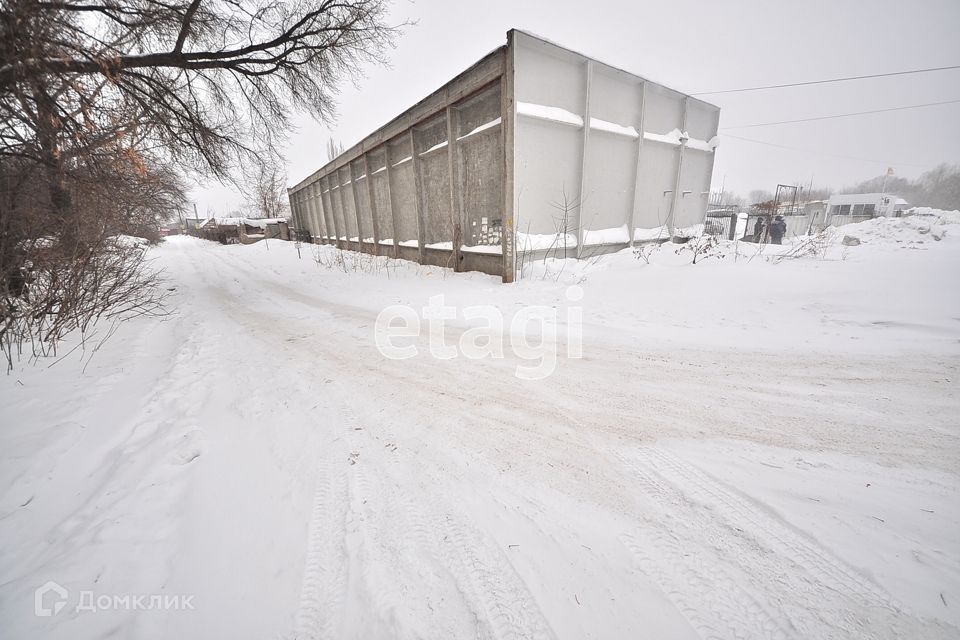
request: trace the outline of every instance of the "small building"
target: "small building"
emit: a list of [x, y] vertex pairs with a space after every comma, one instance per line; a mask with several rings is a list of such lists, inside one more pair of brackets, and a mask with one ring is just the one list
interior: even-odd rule
[[511, 29], [504, 44], [427, 97], [287, 190], [295, 226], [319, 243], [466, 271], [482, 271], [512, 282], [525, 261], [547, 257], [587, 258], [643, 242], [697, 235], [704, 227], [717, 138], [719, 107], [521, 31]]
[[829, 197], [826, 224], [832, 226], [839, 226], [878, 217], [900, 217], [910, 206], [905, 200], [892, 194], [874, 193], [864, 194], [836, 194]]
[[220, 242], [224, 244], [251, 244], [263, 239], [274, 238], [285, 240], [290, 240], [288, 225], [286, 218], [277, 218], [273, 219], [261, 218], [224, 217], [206, 219], [197, 225], [195, 229], [188, 228], [188, 233], [203, 238]]

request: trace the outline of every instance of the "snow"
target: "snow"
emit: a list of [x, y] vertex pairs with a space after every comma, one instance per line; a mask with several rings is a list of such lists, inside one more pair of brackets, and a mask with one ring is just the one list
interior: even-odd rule
[[418, 240], [414, 239], [414, 240], [399, 241], [399, 246], [410, 247], [418, 248], [419, 244]]
[[630, 137], [635, 139], [639, 137], [639, 134], [633, 126], [626, 126], [592, 117], [590, 119], [590, 128], [597, 130]]
[[469, 137], [495, 127], [501, 124], [501, 118], [500, 117], [478, 126], [466, 134], [458, 137], [457, 141], [463, 140]]
[[389, 239], [381, 239], [378, 244], [387, 245], [393, 245], [395, 241], [391, 238], [387, 238]]
[[[502, 254], [500, 245], [484, 245], [472, 246], [462, 245], [460, 250], [470, 253], [481, 253]], [[425, 248], [429, 249], [451, 251], [453, 250], [453, 243], [450, 241], [426, 244]], [[416, 241], [412, 241], [413, 245], [401, 243], [401, 246], [417, 246]]]
[[[150, 243], [144, 238], [123, 234], [119, 234], [111, 238], [114, 244], [121, 247], [144, 247]], [[54, 242], [53, 238], [40, 238], [35, 244], [36, 247], [48, 247], [53, 246]]]
[[586, 245], [629, 243], [630, 239], [627, 225], [625, 224], [620, 227], [593, 230], [583, 229], [583, 244]]
[[477, 245], [473, 246], [461, 245], [461, 251], [469, 253], [490, 254], [502, 255], [502, 249], [501, 245]]
[[[316, 246], [298, 256], [294, 242], [227, 246], [176, 235], [148, 252], [164, 272], [174, 316], [129, 320], [90, 358], [93, 345], [37, 367], [22, 362], [0, 382], [0, 541], [0, 623], [3, 637], [338, 638], [422, 637], [615, 638], [948, 638], [960, 634], [960, 347], [960, 300], [952, 280], [960, 268], [960, 218], [912, 216], [829, 229], [815, 254], [791, 259], [805, 240], [774, 247], [723, 241], [691, 265], [691, 243], [654, 245], [586, 260], [534, 259], [514, 286], [490, 277]], [[420, 352], [410, 360], [386, 360], [373, 345], [376, 317], [391, 304], [421, 309], [440, 293], [458, 311], [440, 335], [453, 345], [477, 325], [463, 311], [487, 303], [508, 321], [529, 304], [558, 312], [558, 342], [569, 337], [582, 311], [582, 360], [559, 355], [555, 374], [539, 381], [515, 378], [520, 356], [508, 350], [503, 359], [431, 358], [428, 332], [409, 340]], [[192, 595], [194, 610], [75, 610], [82, 590], [101, 596]], [[70, 589], [68, 604], [56, 617], [34, 616], [34, 590], [50, 579]], [[843, 247], [843, 234], [860, 235], [861, 246]]]
[[420, 153], [419, 152], [419, 156], [424, 156], [432, 152], [443, 148], [447, 146], [448, 142], [445, 140], [441, 142], [434, 145], [428, 149]]
[[634, 242], [644, 242], [670, 238], [670, 230], [665, 226], [661, 226], [654, 228], [634, 228]]
[[920, 216], [936, 218], [939, 223], [946, 224], [956, 224], [960, 223], [960, 211], [956, 210], [944, 210], [928, 207], [914, 207], [907, 210], [905, 214], [909, 216]]
[[577, 239], [575, 234], [533, 234], [520, 232], [516, 232], [516, 247], [517, 251], [532, 251], [557, 248], [568, 248], [577, 246]]
[[699, 223], [694, 225], [690, 225], [685, 227], [678, 227], [674, 229], [674, 236], [682, 238], [694, 238], [702, 235], [704, 230], [704, 223]]
[[564, 109], [557, 107], [548, 106], [525, 102], [516, 102], [516, 108], [517, 114], [520, 115], [578, 127], [583, 127], [583, 118], [578, 115]]
[[687, 148], [695, 149], [708, 152], [713, 152], [719, 144], [719, 140], [717, 136], [713, 136], [710, 140], [705, 140], [693, 138], [689, 138], [686, 144]]
[[842, 225], [837, 233], [853, 236], [865, 243], [877, 243], [885, 245], [900, 244], [911, 246], [919, 246], [942, 240], [951, 228], [956, 228], [960, 223], [960, 212], [952, 211], [951, 212], [929, 209], [928, 211], [900, 218], [880, 217], [870, 219], [857, 223]]
[[685, 140], [688, 148], [710, 152], [714, 152], [720, 141], [716, 135], [709, 140], [704, 140], [690, 137], [688, 132], [676, 128], [665, 134], [660, 134], [652, 132], [643, 132], [643, 139], [679, 146]]
[[203, 227], [210, 223], [220, 226], [237, 226], [241, 224], [253, 227], [258, 227], [262, 229], [266, 228], [268, 224], [275, 224], [288, 222], [285, 218], [256, 218], [234, 217], [222, 217], [218, 218], [209, 218], [199, 225]]
[[644, 131], [643, 136], [644, 140], [649, 140], [679, 146], [681, 143], [681, 138], [686, 135], [678, 129], [674, 128], [671, 132], [664, 134], [660, 134]]
[[408, 156], [391, 165], [394, 167], [397, 167], [411, 160], [412, 160], [412, 156]]

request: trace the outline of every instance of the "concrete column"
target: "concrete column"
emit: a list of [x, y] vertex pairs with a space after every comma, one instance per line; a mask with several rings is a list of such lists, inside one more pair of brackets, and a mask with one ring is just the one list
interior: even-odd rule
[[[681, 196], [680, 191], [680, 185], [686, 140], [681, 140], [681, 144], [678, 153], [677, 167], [669, 214], [667, 227], [671, 238], [673, 238], [675, 231], [675, 218], [677, 205]], [[683, 115], [682, 117], [681, 132], [686, 132], [689, 98], [684, 98]]]
[[419, 155], [417, 151], [415, 129], [411, 128], [409, 135], [411, 158], [414, 176], [415, 195], [414, 199], [415, 203], [417, 222], [419, 254], [419, 263], [424, 264], [424, 255], [425, 235], [423, 213], [423, 187], [421, 177], [421, 168]]
[[315, 243], [317, 233], [314, 208], [315, 206], [312, 195], [312, 185], [307, 185], [304, 190], [306, 211], [307, 215], [307, 225], [310, 233], [311, 243]]
[[353, 204], [354, 214], [356, 218], [357, 226], [357, 250], [363, 252], [364, 231], [360, 209], [360, 201], [357, 195], [357, 179], [353, 167], [353, 161], [346, 165], [351, 184], [350, 194], [353, 200]]
[[514, 168], [515, 124], [515, 72], [514, 58], [515, 54], [514, 33], [511, 29], [508, 33], [508, 41], [504, 59], [504, 67], [500, 82], [501, 92], [501, 130], [503, 154], [503, 166], [502, 171], [504, 202], [503, 209], [501, 247], [503, 259], [502, 282], [507, 283], [514, 282], [516, 271], [515, 236], [514, 232], [515, 200]]
[[640, 117], [638, 127], [639, 136], [637, 142], [636, 164], [633, 189], [633, 203], [628, 222], [629, 243], [631, 247], [634, 247], [636, 222], [638, 212], [640, 191], [639, 186], [641, 178], [640, 174], [641, 168], [641, 155], [644, 144], [644, 127], [646, 99], [646, 81], [640, 85], [641, 96], [640, 99]]
[[[709, 152], [710, 154], [710, 161], [709, 174], [712, 180], [713, 171], [716, 157], [716, 148]], [[715, 122], [716, 122], [714, 130], [719, 132], [720, 110], [718, 109], [715, 115]], [[731, 222], [732, 229], [730, 233], [731, 236], [735, 236], [735, 229], [738, 218], [734, 217]], [[704, 212], [704, 218], [703, 222], [705, 223], [706, 215], [706, 210], [709, 209], [709, 194], [711, 187], [708, 185], [707, 194], [707, 205]], [[736, 238], [730, 237], [731, 241]]]
[[322, 178], [317, 180], [318, 197], [322, 212], [326, 238], [324, 240], [324, 244], [330, 244], [335, 243], [335, 240], [330, 240], [330, 236], [336, 237], [335, 227], [332, 214], [330, 210], [329, 200], [325, 198], [324, 190], [325, 188]]
[[384, 144], [385, 156], [385, 163], [387, 194], [387, 204], [389, 211], [389, 215], [393, 224], [393, 250], [392, 257], [399, 257], [399, 231], [396, 212], [397, 208], [393, 199], [393, 171], [389, 144]]
[[321, 196], [325, 198], [325, 208], [329, 210], [330, 218], [332, 222], [332, 226], [334, 238], [333, 243], [334, 246], [341, 247], [341, 243], [340, 238], [342, 234], [339, 223], [336, 216], [335, 207], [330, 189], [330, 185], [329, 174], [320, 179], [321, 189]]
[[319, 231], [317, 227], [316, 218], [316, 204], [314, 199], [313, 188], [313, 184], [308, 184], [304, 190], [305, 194], [308, 222], [308, 226], [310, 230], [312, 244], [318, 242], [317, 236]]
[[380, 247], [379, 243], [380, 237], [378, 219], [378, 211], [376, 202], [372, 176], [369, 163], [368, 153], [364, 153], [362, 157], [363, 159], [363, 168], [366, 178], [369, 204], [371, 212], [372, 227], [372, 233], [374, 240], [374, 244], [373, 251], [374, 255], [380, 255]]
[[292, 192], [288, 190], [287, 194], [294, 228], [299, 229], [300, 224], [299, 221], [299, 209], [297, 192]]
[[312, 205], [312, 213], [314, 221], [314, 226], [316, 233], [315, 243], [322, 244], [324, 232], [322, 221], [322, 212], [319, 200], [319, 190], [316, 182], [313, 182], [309, 187], [310, 198]]
[[336, 170], [333, 174], [336, 178], [337, 189], [335, 191], [344, 223], [346, 240], [343, 242], [346, 249], [351, 249], [350, 230], [347, 222], [348, 216], [345, 203], [346, 199], [345, 191], [352, 185], [343, 186], [341, 169]]
[[343, 193], [344, 189], [341, 184], [340, 173], [339, 169], [332, 172], [328, 178], [332, 177], [333, 181], [330, 192], [331, 197], [334, 201], [334, 207], [340, 211], [340, 218], [343, 223], [342, 236], [346, 240], [340, 240], [340, 245], [342, 249], [350, 249], [349, 232], [349, 228], [346, 222], [347, 218], [344, 201]]
[[593, 61], [588, 59], [586, 65], [585, 100], [583, 118], [583, 137], [581, 153], [580, 182], [580, 191], [576, 209], [577, 213], [576, 220], [577, 238], [576, 257], [581, 258], [583, 251], [583, 205], [586, 198], [587, 186], [586, 171], [590, 134], [591, 100], [593, 69]]
[[459, 158], [458, 145], [456, 139], [456, 133], [458, 129], [459, 113], [453, 106], [447, 106], [446, 111], [448, 162], [448, 176], [450, 195], [450, 210], [453, 231], [452, 246], [452, 255], [454, 270], [458, 272], [462, 270], [462, 255], [461, 248], [463, 241], [463, 232], [464, 228], [462, 206], [462, 191], [460, 187], [459, 170]]
[[318, 179], [313, 184], [315, 201], [317, 206], [319, 227], [320, 227], [320, 236], [319, 240], [320, 244], [325, 244], [329, 241], [325, 237], [329, 235], [329, 231], [325, 217], [324, 204], [322, 196], [322, 187]]

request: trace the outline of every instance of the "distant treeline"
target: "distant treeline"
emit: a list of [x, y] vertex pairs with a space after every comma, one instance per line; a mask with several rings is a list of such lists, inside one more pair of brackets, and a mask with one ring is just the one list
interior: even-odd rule
[[882, 191], [899, 196], [914, 206], [926, 206], [949, 210], [960, 209], [960, 165], [942, 164], [924, 173], [915, 180], [894, 176], [887, 176], [885, 185], [883, 175], [862, 182], [856, 185], [842, 189], [840, 193], [873, 193]]
[[[896, 176], [887, 176], [885, 183], [883, 174], [853, 185], [837, 189], [826, 186], [817, 186], [811, 190], [801, 181], [793, 183], [804, 185], [799, 199], [803, 201], [814, 200], [825, 200], [835, 193], [876, 193], [883, 192], [903, 198], [913, 206], [925, 206], [949, 210], [960, 210], [960, 165], [942, 163], [914, 180]], [[711, 201], [712, 206], [735, 206], [746, 207], [774, 200], [774, 192], [767, 190], [752, 190], [744, 197], [732, 192], [724, 192], [717, 201]], [[788, 191], [783, 197], [792, 199], [792, 192]]]

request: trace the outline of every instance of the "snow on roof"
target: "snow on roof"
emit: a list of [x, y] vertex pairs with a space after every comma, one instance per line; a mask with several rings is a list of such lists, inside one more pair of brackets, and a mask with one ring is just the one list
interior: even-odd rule
[[200, 226], [203, 227], [210, 223], [217, 226], [237, 226], [241, 224], [252, 227], [257, 227], [264, 230], [270, 224], [286, 223], [286, 218], [254, 218], [232, 217], [223, 217], [221, 218], [210, 218], [204, 221]]
[[[832, 204], [847, 204], [870, 203], [879, 204], [885, 199], [891, 201], [900, 199], [894, 194], [886, 193], [863, 193], [861, 194], [834, 194], [830, 196], [829, 202]], [[906, 204], [905, 200], [903, 203]]]

